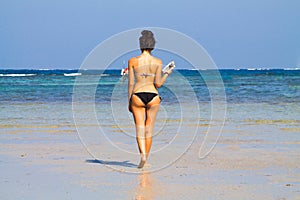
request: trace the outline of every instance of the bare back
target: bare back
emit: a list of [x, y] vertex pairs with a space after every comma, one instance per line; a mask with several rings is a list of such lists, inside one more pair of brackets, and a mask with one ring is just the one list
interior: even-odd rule
[[147, 53], [144, 53], [139, 56], [130, 59], [128, 64], [129, 72], [129, 84], [134, 85], [133, 89], [133, 93], [140, 92], [152, 92], [157, 93], [157, 89], [154, 85], [154, 83], [158, 81], [159, 82], [161, 78], [161, 74], [162, 62], [160, 59], [156, 58], [151, 55]]

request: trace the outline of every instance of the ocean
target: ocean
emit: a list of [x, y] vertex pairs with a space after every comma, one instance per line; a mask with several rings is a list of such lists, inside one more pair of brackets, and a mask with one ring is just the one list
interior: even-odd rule
[[[289, 140], [300, 141], [300, 70], [284, 69], [271, 69], [267, 70], [253, 69], [228, 70], [224, 69], [219, 71], [209, 70], [175, 70], [167, 80], [165, 85], [159, 89], [159, 93], [162, 98], [161, 108], [157, 118], [156, 127], [156, 143], [157, 149], [163, 148], [165, 143], [174, 140], [174, 134], [159, 134], [182, 131], [186, 132], [189, 127], [200, 127], [198, 131], [205, 132], [211, 121], [224, 125], [223, 136], [238, 138], [248, 137], [244, 135], [233, 135], [244, 125], [252, 125], [259, 129], [259, 125], [269, 124], [270, 130], [263, 130], [254, 138], [265, 138], [283, 141]], [[108, 133], [106, 139], [112, 141], [121, 140], [124, 144], [118, 144], [120, 148], [129, 151], [136, 152], [134, 123], [133, 119], [127, 108], [127, 78], [120, 75], [121, 70], [107, 70], [103, 71], [93, 70], [0, 70], [0, 136], [2, 142], [27, 142], [31, 143], [38, 142], [43, 142], [43, 138], [57, 137], [65, 141], [71, 140], [69, 134], [80, 132], [80, 128], [101, 126], [103, 132]], [[212, 119], [212, 104], [215, 100], [213, 96], [218, 96], [218, 86], [223, 97], [222, 108], [227, 113], [221, 113], [217, 120]], [[89, 139], [81, 138], [86, 143], [96, 143], [95, 137], [91, 135]], [[276, 137], [269, 137], [271, 132], [277, 132]], [[125, 133], [120, 138], [120, 132]], [[194, 138], [190, 137], [185, 142]]]
[[[126, 89], [127, 81], [120, 78], [120, 70], [108, 70], [104, 71], [90, 70], [85, 70], [78, 72], [78, 70], [0, 70], [0, 102], [2, 106], [8, 106], [20, 103], [42, 103], [59, 102], [63, 103], [72, 101], [73, 86], [75, 82], [76, 77], [81, 76], [85, 78], [84, 84], [88, 85], [91, 77], [97, 76], [101, 76], [97, 90], [97, 94], [95, 97], [95, 102], [110, 102], [111, 97], [115, 86], [121, 82]], [[300, 99], [300, 70], [271, 69], [267, 70], [246, 69], [234, 70], [219, 70], [225, 87], [226, 99], [228, 103], [266, 103], [270, 104], [291, 103], [299, 103]], [[177, 74], [173, 73], [168, 80], [169, 84], [181, 85], [176, 75], [181, 75], [187, 80], [193, 89], [197, 97], [200, 102], [209, 102], [210, 100], [208, 88], [203, 79], [203, 75], [209, 77], [210, 75], [210, 70], [196, 71], [198, 70], [177, 70]], [[163, 102], [170, 103], [174, 100], [174, 95], [170, 95], [170, 92], [165, 86], [160, 89], [161, 96], [163, 96]], [[181, 88], [182, 92], [186, 88]], [[214, 73], [211, 77], [214, 78]]]

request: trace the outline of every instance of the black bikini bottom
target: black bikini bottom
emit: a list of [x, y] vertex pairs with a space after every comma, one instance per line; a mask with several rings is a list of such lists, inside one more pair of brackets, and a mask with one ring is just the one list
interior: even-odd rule
[[137, 92], [139, 93], [134, 93], [134, 95], [138, 96], [142, 101], [143, 102], [145, 106], [151, 101], [152, 101], [152, 99], [158, 95], [157, 93], [147, 92]]

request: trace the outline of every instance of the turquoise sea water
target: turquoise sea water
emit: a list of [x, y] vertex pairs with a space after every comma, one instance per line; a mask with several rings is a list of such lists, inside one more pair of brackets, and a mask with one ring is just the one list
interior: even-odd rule
[[[133, 121], [127, 109], [127, 79], [120, 76], [120, 70], [108, 70], [104, 71], [90, 70], [79, 71], [75, 70], [0, 70], [0, 133], [9, 133], [67, 133], [76, 131], [73, 116], [72, 103], [75, 84], [77, 88], [77, 96], [82, 103], [79, 107], [85, 104], [95, 104], [96, 113], [99, 123], [109, 131], [115, 132], [122, 131], [132, 132], [134, 137]], [[172, 73], [163, 87], [158, 90], [162, 99], [161, 109], [157, 121], [157, 131], [163, 130], [165, 125], [171, 127], [182, 122], [188, 126], [195, 126], [195, 122], [187, 120], [182, 115], [182, 110], [186, 109], [195, 120], [200, 119], [200, 124], [203, 128], [208, 124], [211, 116], [212, 87], [215, 93], [220, 89], [225, 91], [226, 107], [226, 113], [225, 120], [227, 124], [237, 127], [244, 124], [277, 124], [277, 131], [293, 133], [294, 140], [299, 140], [299, 135], [300, 109], [300, 70], [271, 69], [267, 70], [244, 70], [222, 70], [218, 71], [204, 70], [177, 70]], [[82, 107], [80, 116], [85, 116], [87, 112]], [[196, 109], [200, 109], [200, 115], [193, 113]], [[195, 107], [195, 98], [198, 103], [199, 108]], [[220, 74], [222, 79], [218, 79], [217, 74]], [[85, 123], [89, 122], [87, 114]], [[171, 136], [162, 140], [169, 140]]]
[[[123, 83], [125, 88], [127, 82], [120, 79], [120, 70], [93, 71], [89, 70], [79, 72], [76, 70], [0, 70], [0, 101], [1, 105], [11, 105], [15, 103], [27, 103], [72, 102], [72, 97], [73, 87], [76, 77], [81, 76], [82, 84], [88, 86], [89, 84], [98, 84], [90, 81], [92, 77], [98, 77], [99, 79], [95, 101], [98, 102], [109, 102], [113, 91], [117, 84]], [[219, 70], [225, 86], [226, 94], [227, 103], [268, 103], [272, 104], [281, 103], [296, 103], [300, 101], [300, 70], [270, 69], [272, 70]], [[178, 70], [176, 74], [174, 72], [168, 80], [168, 84], [174, 84], [181, 85], [176, 76], [182, 75], [189, 82], [200, 102], [210, 102], [209, 91], [203, 77], [214, 79], [215, 74], [208, 70], [199, 71], [193, 70]], [[160, 89], [161, 96], [164, 98], [164, 102], [170, 102], [174, 101], [174, 97], [166, 87]], [[180, 91], [186, 91], [183, 86]]]

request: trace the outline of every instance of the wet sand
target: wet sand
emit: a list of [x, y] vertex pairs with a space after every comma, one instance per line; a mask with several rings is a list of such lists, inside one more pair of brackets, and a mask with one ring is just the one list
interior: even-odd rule
[[[277, 121], [247, 121], [238, 125], [227, 124], [224, 128], [223, 133], [213, 151], [204, 158], [199, 159], [198, 155], [202, 137], [198, 137], [188, 151], [175, 162], [164, 168], [154, 172], [149, 173], [161, 160], [166, 159], [158, 154], [154, 157], [150, 157], [148, 162], [143, 170], [136, 169], [140, 158], [135, 155], [129, 158], [121, 157], [115, 157], [113, 161], [106, 157], [97, 160], [88, 153], [78, 138], [75, 130], [55, 133], [56, 127], [48, 127], [44, 132], [40, 131], [23, 132], [19, 129], [13, 133], [1, 133], [1, 142], [0, 164], [1, 168], [1, 199], [80, 199], [84, 198], [91, 199], [279, 199], [300, 199], [300, 160], [299, 137], [291, 137], [298, 133], [299, 126], [288, 126]], [[272, 135], [283, 135], [284, 140], [272, 137]], [[110, 151], [109, 146], [105, 155], [109, 155]], [[131, 170], [137, 173], [128, 173], [126, 169]], [[155, 150], [155, 140], [152, 148]]]

